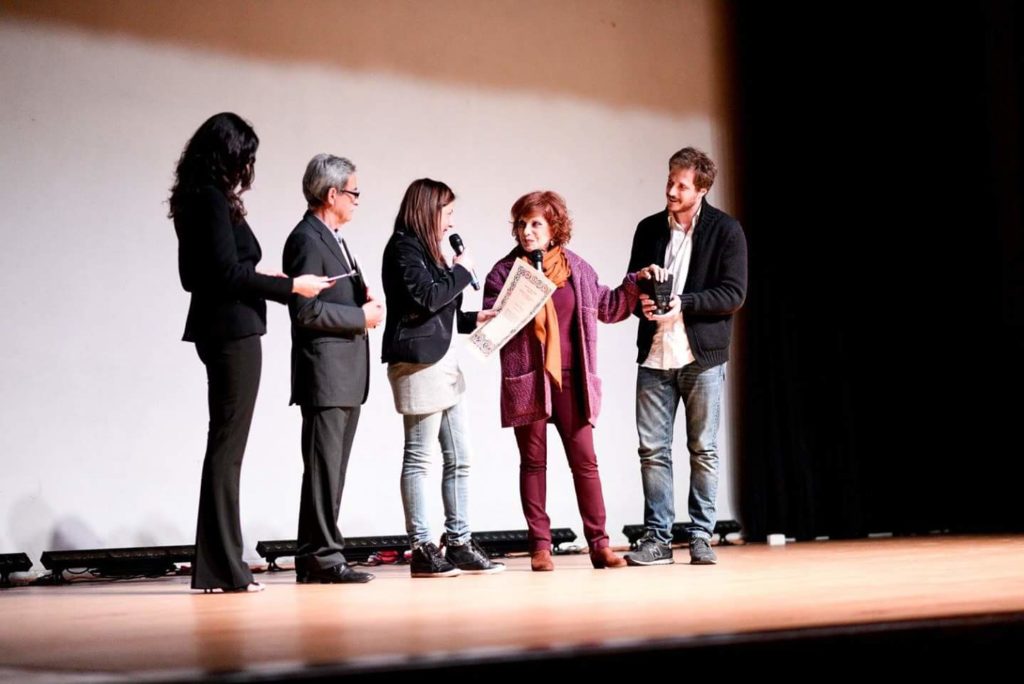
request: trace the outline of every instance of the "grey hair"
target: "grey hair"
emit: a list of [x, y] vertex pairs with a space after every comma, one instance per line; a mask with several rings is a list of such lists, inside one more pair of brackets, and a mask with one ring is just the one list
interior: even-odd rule
[[345, 188], [349, 177], [356, 169], [355, 165], [348, 159], [324, 153], [320, 153], [313, 157], [308, 164], [302, 180], [303, 193], [307, 201], [309, 208], [313, 209], [323, 205], [331, 188], [341, 191]]

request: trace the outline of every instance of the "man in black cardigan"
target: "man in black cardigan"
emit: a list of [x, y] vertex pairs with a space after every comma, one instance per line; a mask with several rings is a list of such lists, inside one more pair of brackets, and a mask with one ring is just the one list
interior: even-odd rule
[[368, 392], [369, 353], [367, 331], [377, 326], [384, 317], [383, 304], [370, 296], [360, 271], [339, 230], [352, 219], [360, 194], [354, 165], [348, 159], [320, 153], [309, 162], [302, 183], [309, 209], [287, 239], [283, 256], [284, 271], [289, 274], [312, 273], [334, 278], [334, 286], [311, 298], [293, 294], [289, 306], [292, 322], [292, 404], [300, 405], [302, 413], [302, 451], [304, 466], [298, 528], [298, 551], [295, 561], [298, 583], [357, 583], [370, 581], [374, 575], [350, 569], [342, 552], [344, 542], [337, 523], [349, 456], [360, 414]]
[[717, 440], [721, 400], [734, 315], [745, 299], [747, 272], [746, 238], [738, 221], [708, 203], [705, 197], [718, 173], [714, 163], [704, 152], [688, 147], [670, 157], [665, 210], [641, 220], [634, 235], [628, 273], [653, 263], [663, 267], [674, 279], [672, 303], [666, 314], [655, 314], [655, 302], [642, 294], [636, 313], [640, 318], [637, 337], [638, 357], [636, 415], [642, 478], [645, 498], [644, 533], [636, 550], [625, 557], [632, 566], [672, 564], [671, 529], [675, 518], [672, 454], [674, 420], [680, 399], [684, 405], [690, 462], [689, 513], [690, 556], [692, 564], [714, 564], [717, 558], [709, 543], [715, 527], [718, 472]]

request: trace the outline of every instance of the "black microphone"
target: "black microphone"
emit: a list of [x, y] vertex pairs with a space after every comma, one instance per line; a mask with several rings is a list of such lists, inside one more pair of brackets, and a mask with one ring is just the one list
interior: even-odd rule
[[[465, 250], [465, 246], [460, 236], [456, 233], [452, 233], [449, 237], [450, 244], [456, 255], [461, 255]], [[480, 290], [480, 286], [475, 271], [469, 268], [472, 277], [471, 284], [474, 290]]]
[[539, 271], [543, 273], [543, 262], [544, 252], [538, 249], [530, 252], [530, 257], [533, 264], [535, 268]]

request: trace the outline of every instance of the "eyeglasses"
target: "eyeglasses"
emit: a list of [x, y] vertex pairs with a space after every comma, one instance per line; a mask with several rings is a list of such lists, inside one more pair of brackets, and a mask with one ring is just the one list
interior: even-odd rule
[[357, 190], [340, 189], [338, 192], [348, 194], [355, 199], [359, 199], [361, 193]]

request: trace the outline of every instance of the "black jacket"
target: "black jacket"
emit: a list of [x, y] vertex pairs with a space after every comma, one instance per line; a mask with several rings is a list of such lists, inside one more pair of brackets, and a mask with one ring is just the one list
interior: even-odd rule
[[458, 333], [470, 333], [476, 326], [476, 312], [461, 312], [462, 292], [471, 282], [472, 274], [459, 264], [452, 268], [436, 265], [425, 247], [415, 235], [396, 230], [389, 240], [383, 255], [382, 277], [387, 306], [382, 355], [382, 362], [406, 362], [430, 364], [439, 361], [449, 348], [453, 332], [453, 320], [457, 320]]
[[[291, 404], [315, 407], [354, 407], [364, 403], [368, 394], [369, 354], [365, 315], [361, 307], [367, 301], [365, 284], [361, 274], [338, 279], [332, 287], [324, 290], [315, 298], [307, 298], [295, 293], [288, 302], [292, 323]], [[310, 274], [332, 276], [351, 273], [333, 232], [308, 211], [288, 237], [283, 251], [283, 271], [290, 275]]]
[[280, 278], [257, 273], [254, 268], [263, 256], [259, 243], [245, 220], [235, 223], [231, 222], [228, 200], [224, 193], [212, 186], [205, 186], [189, 198], [175, 215], [174, 225], [178, 240], [178, 263], [180, 280], [184, 289], [192, 294], [183, 337], [184, 341], [228, 340], [266, 333], [266, 298], [285, 303], [292, 289], [292, 278]]
[[[705, 199], [694, 231], [690, 265], [680, 296], [686, 334], [696, 361], [704, 369], [727, 362], [731, 338], [732, 316], [744, 303], [747, 283], [747, 244], [742, 228], [737, 220], [709, 204]], [[629, 264], [627, 271], [631, 273], [653, 263], [663, 267], [666, 248], [670, 239], [668, 212], [664, 210], [640, 221], [634, 236]], [[642, 317], [637, 308], [640, 319], [637, 336], [637, 363], [642, 363], [649, 353], [657, 324]]]

